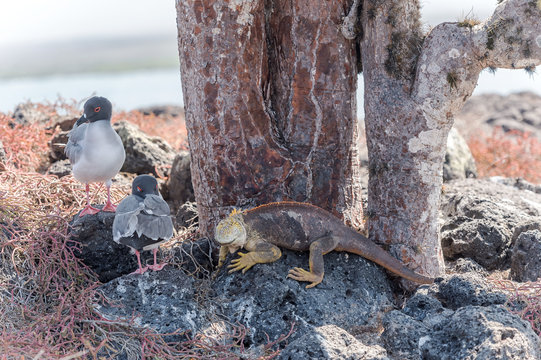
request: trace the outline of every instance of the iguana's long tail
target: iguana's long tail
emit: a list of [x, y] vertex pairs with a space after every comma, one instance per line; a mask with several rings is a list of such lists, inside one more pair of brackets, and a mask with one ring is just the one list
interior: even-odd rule
[[392, 256], [380, 247], [372, 242], [364, 236], [352, 230], [355, 235], [353, 241], [349, 242], [349, 249], [343, 249], [346, 251], [354, 253], [374, 262], [388, 270], [406, 279], [423, 284], [430, 284], [434, 282], [434, 278], [427, 277], [417, 273], [408, 268], [397, 259]]

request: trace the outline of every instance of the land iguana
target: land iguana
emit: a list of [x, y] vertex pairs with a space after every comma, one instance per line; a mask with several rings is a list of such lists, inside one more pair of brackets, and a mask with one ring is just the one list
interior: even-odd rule
[[433, 283], [433, 279], [416, 273], [406, 267], [397, 259], [353, 229], [347, 226], [338, 218], [321, 208], [306, 203], [292, 202], [277, 202], [264, 205], [245, 211], [234, 211], [217, 225], [215, 232], [215, 239], [221, 246], [218, 266], [222, 265], [228, 253], [233, 253], [243, 248], [249, 252], [238, 252], [239, 257], [231, 261], [229, 273], [240, 270], [244, 273], [255, 264], [274, 262], [282, 256], [279, 247], [297, 251], [309, 251], [309, 271], [295, 267], [289, 271], [288, 277], [298, 281], [311, 282], [306, 288], [314, 287], [321, 282], [324, 276], [324, 266], [323, 255], [333, 251], [344, 251], [356, 254], [374, 262], [405, 279], [424, 284]]

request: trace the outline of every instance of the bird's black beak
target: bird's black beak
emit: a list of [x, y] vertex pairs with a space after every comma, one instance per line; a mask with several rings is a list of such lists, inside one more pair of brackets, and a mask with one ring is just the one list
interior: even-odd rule
[[83, 113], [83, 116], [79, 117], [81, 118], [77, 120], [76, 125], [79, 126], [84, 123], [88, 121], [86, 117], [85, 117]]

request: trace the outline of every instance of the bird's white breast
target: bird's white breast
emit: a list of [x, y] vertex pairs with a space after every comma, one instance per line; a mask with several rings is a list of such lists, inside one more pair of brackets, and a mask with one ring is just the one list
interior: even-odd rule
[[98, 121], [89, 124], [84, 140], [81, 143], [82, 149], [82, 155], [78, 162], [73, 166], [73, 173], [76, 179], [82, 182], [105, 182], [111, 179], [120, 171], [125, 159], [125, 151], [121, 139], [110, 125], [109, 121]]

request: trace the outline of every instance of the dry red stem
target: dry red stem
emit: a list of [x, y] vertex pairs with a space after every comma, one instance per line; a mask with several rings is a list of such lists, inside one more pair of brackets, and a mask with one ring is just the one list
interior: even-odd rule
[[507, 307], [509, 311], [519, 316], [524, 320], [530, 323], [533, 330], [541, 337], [541, 281], [520, 283], [508, 280], [493, 280], [497, 287], [503, 291], [508, 295]]
[[[68, 223], [75, 213], [82, 208], [86, 200], [84, 186], [70, 176], [60, 178], [35, 172], [47, 161], [48, 142], [53, 133], [44, 123], [30, 126], [11, 124], [11, 117], [0, 113], [0, 130], [7, 155], [6, 165], [0, 173], [0, 359], [47, 359], [110, 358], [122, 348], [131, 357], [170, 359], [197, 358], [215, 358], [234, 359], [244, 352], [243, 343], [245, 328], [239, 326], [230, 334], [222, 334], [220, 343], [209, 337], [199, 336], [184, 343], [167, 343], [167, 336], [182, 335], [181, 331], [170, 334], [158, 334], [149, 329], [136, 327], [134, 317], [113, 321], [102, 318], [95, 310], [95, 304], [107, 301], [99, 291], [97, 277], [74, 256], [74, 247], [78, 245], [70, 236]], [[35, 105], [49, 116], [57, 115], [56, 109], [73, 110], [66, 104]], [[130, 190], [129, 185], [112, 187], [113, 202], [119, 202]], [[104, 191], [97, 192], [99, 184], [92, 184], [93, 202], [104, 203], [106, 195]], [[171, 124], [162, 126], [171, 135], [179, 129]], [[147, 121], [138, 113], [133, 115], [137, 121]]]

